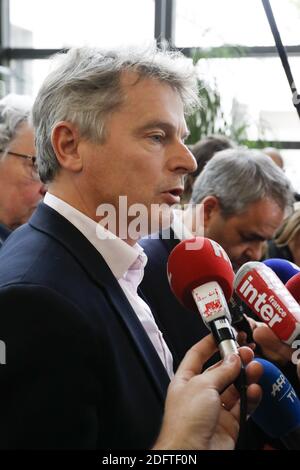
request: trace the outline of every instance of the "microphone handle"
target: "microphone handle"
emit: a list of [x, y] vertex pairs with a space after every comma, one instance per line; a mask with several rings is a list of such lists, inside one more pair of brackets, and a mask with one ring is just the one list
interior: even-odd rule
[[[238, 349], [234, 334], [230, 324], [227, 318], [223, 316], [218, 319], [213, 320], [209, 323], [209, 327], [218, 346], [221, 357], [223, 360], [227, 356], [233, 354], [239, 355]], [[246, 378], [244, 365], [241, 362], [241, 370], [239, 375], [235, 381], [234, 384], [237, 389], [241, 395], [246, 401]]]
[[220, 318], [213, 320], [209, 323], [209, 328], [211, 331], [219, 349], [222, 360], [226, 356], [232, 354], [239, 354], [238, 351], [237, 345], [233, 331], [228, 320], [225, 316], [220, 317]]

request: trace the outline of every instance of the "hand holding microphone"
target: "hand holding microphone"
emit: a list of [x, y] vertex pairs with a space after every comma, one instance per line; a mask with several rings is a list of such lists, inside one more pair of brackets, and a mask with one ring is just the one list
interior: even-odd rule
[[[184, 306], [200, 314], [206, 326], [210, 329], [219, 348], [221, 355], [225, 360], [216, 368], [210, 368], [201, 375], [205, 392], [205, 377], [213, 377], [214, 371], [221, 373], [221, 366], [229, 366], [228, 361], [231, 357], [235, 358], [235, 368], [239, 363], [239, 368], [235, 372], [235, 377], [227, 382], [226, 387], [234, 381], [241, 394], [241, 411], [240, 416], [242, 426], [245, 421], [247, 409], [246, 404], [246, 396], [251, 399], [251, 389], [246, 390], [246, 373], [241, 360], [237, 356], [242, 349], [238, 350], [233, 330], [231, 326], [231, 318], [226, 300], [230, 299], [233, 288], [234, 273], [229, 259], [225, 251], [215, 242], [206, 238], [197, 237], [196, 239], [183, 241], [174, 248], [169, 257], [168, 264], [168, 277], [172, 291]], [[237, 402], [238, 398], [236, 394], [231, 406], [235, 416], [238, 407]], [[254, 394], [256, 403], [260, 392], [256, 387]], [[247, 376], [251, 375], [252, 363], [247, 369]], [[219, 386], [217, 390], [219, 396], [224, 389]], [[247, 353], [253, 357], [252, 351], [246, 348]], [[225, 393], [232, 393], [232, 389], [228, 388]], [[208, 340], [208, 336], [201, 341]], [[198, 346], [196, 345], [190, 352]]]
[[226, 300], [229, 300], [233, 291], [233, 285], [234, 273], [229, 259], [222, 247], [215, 242], [206, 238], [197, 237], [197, 244], [198, 249], [188, 249], [197, 245], [191, 240], [185, 240], [178, 244], [172, 251], [169, 257], [167, 269], [170, 286], [174, 294], [185, 307], [200, 314], [205, 324], [212, 333], [219, 348], [222, 359], [228, 354], [238, 353], [235, 337], [231, 324], [231, 317]]
[[[212, 335], [208, 335], [193, 346], [186, 354], [169, 386], [165, 407], [165, 411], [161, 431], [153, 448], [155, 450], [179, 450], [233, 450], [238, 437], [240, 412], [239, 396], [235, 388], [230, 386], [240, 373], [241, 362], [235, 354], [229, 356], [223, 361], [202, 372], [203, 365], [213, 354], [217, 350]], [[239, 351], [244, 364], [248, 364], [247, 369], [248, 388], [247, 393], [248, 404], [251, 411], [256, 407], [261, 397], [261, 388], [256, 384], [262, 372], [261, 366], [253, 360], [253, 352], [248, 348], [242, 347]]]

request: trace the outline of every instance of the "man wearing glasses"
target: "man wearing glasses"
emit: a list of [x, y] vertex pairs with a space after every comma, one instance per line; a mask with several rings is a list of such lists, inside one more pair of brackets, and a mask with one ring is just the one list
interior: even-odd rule
[[27, 221], [44, 194], [44, 186], [39, 179], [35, 164], [35, 156], [34, 135], [33, 130], [28, 121], [31, 106], [30, 99], [24, 96], [11, 94], [7, 96], [0, 101], [0, 246], [11, 231]]

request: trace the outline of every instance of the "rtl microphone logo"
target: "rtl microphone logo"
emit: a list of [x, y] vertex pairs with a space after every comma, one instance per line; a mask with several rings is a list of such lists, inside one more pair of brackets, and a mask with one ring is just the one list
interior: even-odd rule
[[195, 301], [199, 308], [205, 320], [210, 321], [210, 317], [211, 317], [215, 314], [217, 314], [223, 310], [224, 299], [222, 298], [224, 297], [217, 283], [211, 282], [200, 288], [195, 288], [193, 292]]
[[204, 284], [192, 290], [192, 294], [195, 302], [201, 314], [202, 318], [205, 323], [208, 323], [219, 318], [224, 316], [231, 319], [224, 294], [220, 286], [217, 282], [213, 281]]

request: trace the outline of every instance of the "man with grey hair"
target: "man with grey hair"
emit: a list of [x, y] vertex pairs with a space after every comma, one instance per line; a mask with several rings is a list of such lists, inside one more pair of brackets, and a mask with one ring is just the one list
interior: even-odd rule
[[189, 147], [195, 158], [197, 163], [197, 167], [196, 171], [191, 174], [187, 175], [185, 179], [185, 188], [181, 200], [183, 203], [187, 203], [190, 201], [193, 188], [195, 180], [202, 171], [210, 159], [218, 152], [222, 150], [234, 147], [234, 143], [228, 138], [224, 135], [220, 134], [216, 134], [214, 135], [210, 135], [203, 138], [194, 144]]
[[261, 152], [242, 149], [229, 149], [219, 152], [207, 165], [204, 171], [195, 182], [192, 194], [192, 203], [197, 204], [201, 203], [203, 207], [205, 235], [219, 242], [228, 254], [236, 270], [247, 261], [261, 260], [265, 241], [272, 238], [276, 230], [280, 226], [286, 211], [291, 210], [293, 201], [293, 192], [288, 178]]
[[[240, 360], [234, 355], [209, 372], [200, 374], [203, 362], [215, 351], [214, 341], [209, 335], [186, 355], [174, 378], [172, 354], [148, 306], [137, 292], [146, 259], [134, 237], [126, 230], [133, 216], [122, 212], [120, 196], [125, 195], [129, 209], [140, 203], [146, 208], [147, 218], [153, 204], [169, 206], [180, 199], [183, 175], [196, 169], [194, 159], [184, 143], [187, 130], [184, 114], [197, 104], [197, 82], [192, 64], [182, 59], [181, 55], [153, 50], [111, 52], [82, 48], [69, 51], [46, 79], [36, 99], [33, 110], [39, 170], [42, 180], [48, 184], [48, 192], [29, 222], [10, 237], [0, 253], [0, 336], [7, 346], [7, 364], [0, 369], [0, 446], [6, 448], [78, 448], [133, 449], [153, 447], [157, 449], [227, 449], [234, 447], [238, 431], [238, 396], [230, 386], [239, 374]], [[114, 208], [117, 218], [111, 233], [106, 228], [102, 208]], [[247, 391], [251, 403], [257, 404], [261, 390], [254, 382]], [[261, 372], [258, 364], [250, 363], [247, 368], [249, 379], [255, 382]], [[246, 364], [253, 356], [249, 348], [242, 348], [240, 354]]]
[[[224, 248], [236, 269], [246, 262], [261, 259], [265, 241], [273, 237], [275, 231], [281, 225], [285, 213], [291, 209], [293, 198], [293, 192], [289, 181], [283, 172], [266, 156], [262, 153], [242, 148], [222, 150], [215, 154], [195, 181], [192, 196], [192, 204], [183, 211], [175, 211], [171, 229], [162, 230], [159, 234], [143, 239], [140, 243], [148, 257], [148, 261], [141, 286], [141, 290], [148, 302], [156, 320], [160, 324], [162, 332], [168, 335], [169, 344], [172, 349], [175, 369], [190, 347], [209, 333], [200, 316], [182, 306], [174, 296], [169, 286], [166, 267], [169, 254], [182, 239], [200, 235], [216, 241]], [[255, 328], [253, 332], [254, 339], [260, 346], [266, 358], [289, 367], [292, 351], [288, 346], [280, 342], [266, 325], [253, 322]], [[247, 444], [250, 449], [262, 448], [266, 438], [249, 422], [247, 432]], [[209, 363], [209, 366], [218, 359], [214, 357]]]
[[44, 192], [44, 186], [39, 179], [35, 166], [35, 150], [33, 129], [28, 120], [32, 104], [31, 99], [27, 96], [11, 94], [0, 100], [0, 246], [11, 231], [20, 225], [26, 222], [43, 196]]
[[[181, 360], [187, 349], [200, 338], [208, 333], [200, 317], [183, 308], [175, 298], [170, 289], [166, 272], [166, 266], [169, 253], [185, 236], [202, 235], [218, 242], [226, 251], [235, 269], [247, 262], [261, 259], [265, 241], [272, 238], [276, 230], [282, 223], [285, 213], [292, 207], [293, 193], [290, 182], [282, 171], [266, 156], [262, 153], [242, 148], [221, 150], [209, 161], [195, 182], [192, 194], [192, 204], [181, 213], [175, 213], [170, 237], [166, 237], [167, 231], [162, 231], [156, 239], [142, 239], [141, 244], [147, 254], [148, 260], [141, 288], [159, 322], [163, 325], [163, 330], [167, 331], [176, 352], [177, 359]], [[160, 289], [155, 288], [158, 284]]]

